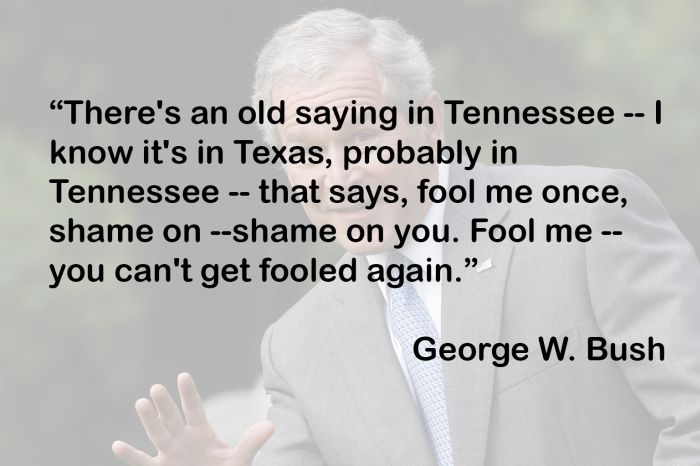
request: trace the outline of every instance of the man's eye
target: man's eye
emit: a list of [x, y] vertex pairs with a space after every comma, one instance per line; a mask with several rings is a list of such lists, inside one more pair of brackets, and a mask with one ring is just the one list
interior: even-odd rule
[[377, 133], [376, 131], [368, 130], [364, 130], [358, 132], [353, 135], [353, 138], [356, 143], [365, 143], [372, 140], [377, 137]]

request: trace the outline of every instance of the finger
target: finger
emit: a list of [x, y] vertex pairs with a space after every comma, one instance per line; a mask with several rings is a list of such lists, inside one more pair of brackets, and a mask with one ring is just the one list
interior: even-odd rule
[[178, 386], [186, 422], [190, 425], [203, 425], [208, 423], [203, 403], [201, 397], [191, 376], [186, 373], [182, 373], [178, 378]]
[[147, 435], [155, 447], [159, 450], [167, 449], [173, 436], [170, 433], [165, 427], [162, 421], [159, 417], [155, 409], [150, 401], [146, 399], [141, 399], [136, 402], [135, 407]]
[[162, 385], [155, 385], [150, 389], [150, 394], [156, 409], [166, 428], [170, 430], [173, 434], [177, 434], [183, 431], [185, 426], [181, 413], [167, 389]]
[[248, 428], [235, 448], [235, 455], [237, 460], [243, 464], [247, 464], [251, 462], [256, 454], [262, 447], [267, 440], [271, 437], [275, 429], [275, 425], [269, 420], [259, 422]]
[[150, 456], [143, 452], [134, 448], [125, 442], [117, 441], [113, 443], [112, 448], [113, 453], [123, 462], [131, 466], [151, 466], [155, 464], [153, 460]]

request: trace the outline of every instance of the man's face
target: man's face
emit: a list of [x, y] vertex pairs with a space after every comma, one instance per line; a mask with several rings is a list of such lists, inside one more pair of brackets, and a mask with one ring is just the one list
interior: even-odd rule
[[[437, 166], [414, 164], [382, 164], [373, 159], [367, 164], [359, 164], [343, 170], [343, 149], [347, 144], [362, 147], [367, 145], [396, 147], [396, 140], [401, 139], [405, 145], [417, 146], [432, 143], [430, 133], [420, 126], [408, 124], [402, 112], [398, 112], [396, 128], [391, 131], [381, 130], [378, 125], [352, 125], [346, 121], [341, 130], [333, 131], [331, 125], [297, 124], [294, 119], [297, 106], [306, 106], [312, 109], [319, 106], [351, 106], [354, 99], [356, 106], [372, 106], [378, 109], [390, 104], [382, 93], [377, 71], [371, 60], [364, 54], [359, 52], [349, 56], [321, 80], [307, 84], [279, 85], [273, 92], [273, 101], [284, 99], [286, 104], [287, 121], [278, 128], [281, 145], [321, 146], [325, 156], [332, 159], [332, 167], [326, 168], [324, 164], [285, 167], [291, 185], [309, 185], [314, 178], [319, 186], [322, 203], [308, 203], [303, 206], [307, 215], [315, 225], [331, 224], [336, 228], [338, 241], [346, 250], [358, 254], [372, 254], [391, 248], [396, 237], [393, 225], [419, 224], [426, 214], [430, 204], [419, 204], [415, 187], [421, 179], [426, 178], [436, 184], [438, 175]], [[328, 202], [328, 191], [332, 185], [347, 187], [354, 185], [375, 187], [391, 185], [398, 187], [400, 197], [406, 197], [407, 207], [402, 208], [401, 203], [389, 204], [381, 201], [371, 210], [366, 209], [364, 204], [336, 204]], [[344, 233], [351, 224], [381, 224], [384, 230], [384, 242], [350, 242]]]

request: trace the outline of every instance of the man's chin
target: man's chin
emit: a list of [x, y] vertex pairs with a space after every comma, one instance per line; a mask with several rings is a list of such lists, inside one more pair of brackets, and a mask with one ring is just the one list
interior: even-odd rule
[[357, 255], [368, 255], [379, 254], [393, 248], [389, 242], [380, 243], [374, 242], [358, 242], [356, 243], [346, 240], [338, 243], [349, 253]]

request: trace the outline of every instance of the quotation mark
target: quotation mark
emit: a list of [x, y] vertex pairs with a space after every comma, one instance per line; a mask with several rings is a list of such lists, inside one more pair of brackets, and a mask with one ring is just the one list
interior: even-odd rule
[[63, 100], [52, 100], [50, 106], [51, 110], [57, 110], [55, 109], [62, 110], [63, 108]]
[[476, 267], [478, 263], [478, 262], [477, 258], [465, 258], [465, 267], [469, 268], [472, 267]]

